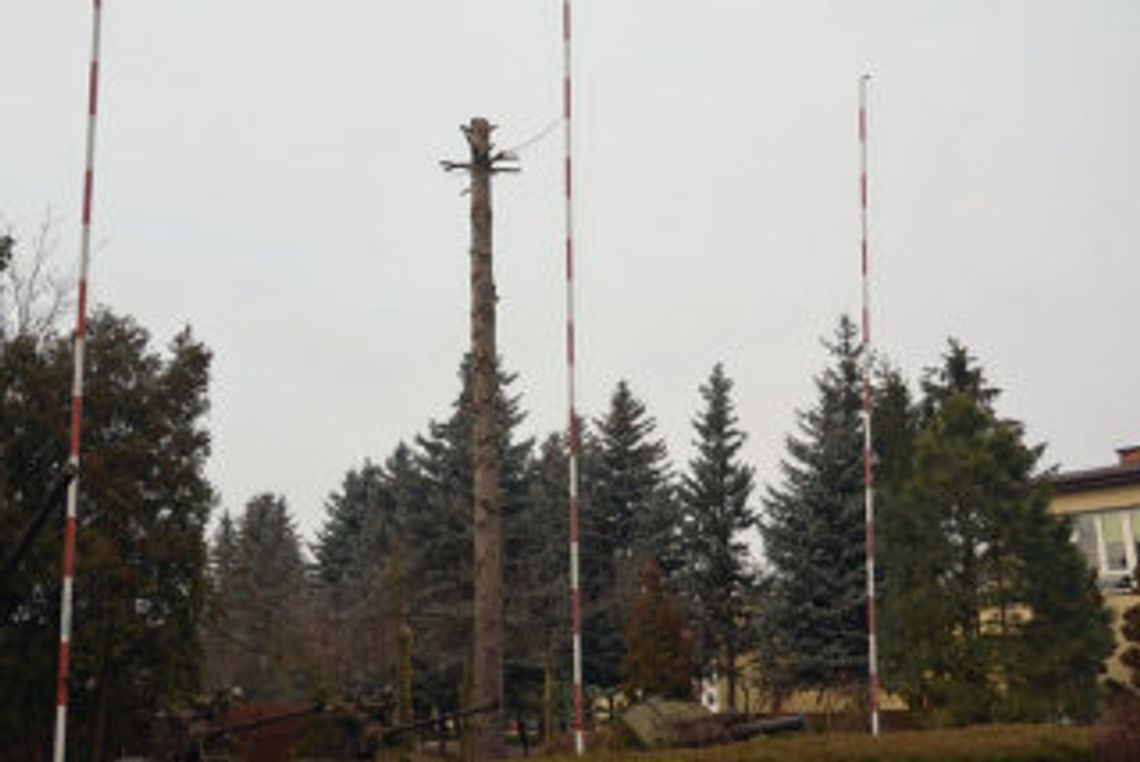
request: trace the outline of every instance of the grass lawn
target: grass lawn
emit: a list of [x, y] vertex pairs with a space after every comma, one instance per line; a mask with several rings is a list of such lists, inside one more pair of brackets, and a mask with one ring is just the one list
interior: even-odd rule
[[[880, 762], [1049, 762], [1093, 760], [1090, 729], [1041, 725], [997, 725], [962, 729], [896, 732], [872, 740], [868, 735], [808, 733], [756, 739], [745, 743], [707, 748], [648, 752], [599, 750], [588, 755], [593, 760], [625, 760], [641, 762], [680, 762], [685, 759], [705, 762]], [[569, 756], [558, 758], [568, 762], [576, 758]]]

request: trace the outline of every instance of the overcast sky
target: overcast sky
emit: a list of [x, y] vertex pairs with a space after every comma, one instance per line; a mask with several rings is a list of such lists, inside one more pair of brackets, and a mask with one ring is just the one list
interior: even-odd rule
[[[797, 409], [813, 402], [812, 377], [827, 360], [818, 339], [830, 334], [840, 313], [859, 309], [856, 79], [871, 72], [870, 156], [874, 343], [915, 381], [954, 335], [970, 346], [1005, 393], [999, 409], [1026, 422], [1031, 440], [1048, 442], [1046, 460], [1068, 468], [1110, 463], [1116, 447], [1140, 441], [1140, 353], [1135, 342], [1140, 278], [1140, 3], [1121, 1], [836, 2], [736, 0], [575, 0], [574, 43], [580, 410], [595, 417], [622, 377], [649, 406], [678, 466], [688, 461], [698, 387], [718, 360], [735, 381], [739, 418], [751, 437], [745, 453], [764, 483], [773, 477]], [[262, 489], [284, 493], [308, 536], [320, 524], [325, 496], [366, 456], [378, 459], [449, 412], [468, 335], [468, 227], [462, 177], [442, 173], [437, 160], [466, 156], [458, 125], [479, 114], [499, 124], [498, 143], [507, 148], [539, 133], [560, 115], [560, 0], [329, 0], [105, 0], [92, 289], [95, 300], [137, 317], [164, 344], [187, 322], [214, 352], [211, 476], [231, 511]], [[3, 0], [0, 14], [0, 221], [29, 232], [49, 206], [59, 219], [59, 266], [70, 273], [77, 257], [90, 3], [73, 0]], [[543, 435], [564, 422], [561, 139], [557, 129], [521, 152], [522, 174], [495, 180], [499, 345], [529, 412], [526, 431]]]

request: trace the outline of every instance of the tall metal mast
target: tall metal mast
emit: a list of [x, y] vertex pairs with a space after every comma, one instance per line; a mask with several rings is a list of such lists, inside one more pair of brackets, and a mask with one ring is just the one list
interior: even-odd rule
[[563, 116], [564, 150], [566, 310], [566, 339], [568, 414], [569, 505], [571, 614], [572, 620], [575, 749], [578, 756], [584, 753], [582, 677], [582, 641], [579, 574], [579, 436], [576, 406], [575, 326], [573, 219], [572, 148], [572, 118], [571, 0], [562, 0], [563, 69]]
[[867, 617], [868, 637], [868, 697], [871, 716], [871, 732], [876, 738], [880, 732], [878, 697], [879, 690], [878, 671], [874, 545], [874, 499], [872, 425], [873, 404], [870, 379], [872, 356], [870, 309], [868, 222], [867, 133], [866, 91], [870, 75], [865, 74], [859, 78], [859, 119], [861, 239], [862, 309], [862, 380], [864, 444], [863, 448], [865, 496]]
[[71, 637], [74, 567], [76, 543], [84, 369], [86, 336], [86, 310], [94, 182], [94, 168], [99, 72], [102, 0], [93, 0], [91, 48], [89, 74], [85, 164], [81, 224], [81, 238], [77, 293], [77, 316], [73, 342], [73, 379], [71, 401], [70, 444], [68, 467], [75, 474], [68, 486], [66, 515], [63, 540], [60, 632], [56, 690], [56, 719], [53, 750], [53, 762], [63, 762], [66, 752], [66, 733], [68, 702], [68, 683]]

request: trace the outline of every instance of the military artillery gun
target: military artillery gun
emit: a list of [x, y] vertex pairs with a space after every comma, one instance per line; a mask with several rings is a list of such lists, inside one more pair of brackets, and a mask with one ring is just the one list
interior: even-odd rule
[[[173, 762], [231, 762], [236, 748], [243, 739], [269, 728], [292, 723], [296, 726], [283, 734], [287, 746], [298, 741], [298, 723], [323, 715], [328, 717], [337, 732], [331, 743], [326, 739], [321, 752], [322, 758], [337, 758], [349, 760], [372, 760], [383, 748], [395, 746], [408, 734], [445, 725], [479, 714], [495, 711], [495, 705], [445, 713], [430, 718], [402, 724], [393, 724], [394, 707], [391, 701], [367, 702], [360, 700], [337, 704], [317, 703], [307, 707], [273, 712], [240, 720], [233, 720], [234, 710], [229, 696], [218, 695], [211, 701], [199, 703], [186, 710], [164, 714], [154, 759]], [[266, 757], [281, 758], [275, 753]]]
[[729, 713], [714, 714], [695, 702], [651, 698], [628, 708], [618, 719], [619, 728], [636, 743], [644, 748], [699, 747], [747, 740], [757, 736], [804, 730], [805, 722], [801, 715], [761, 719], [747, 714]]

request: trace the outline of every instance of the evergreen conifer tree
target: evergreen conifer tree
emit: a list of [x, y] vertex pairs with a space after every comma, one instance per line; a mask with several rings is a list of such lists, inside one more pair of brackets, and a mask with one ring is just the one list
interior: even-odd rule
[[905, 499], [905, 486], [914, 471], [914, 452], [919, 426], [919, 410], [901, 373], [894, 368], [883, 368], [878, 376], [873, 430], [875, 439], [876, 529], [877, 567], [880, 573], [878, 632], [880, 667], [884, 686], [903, 695], [914, 710], [920, 712], [928, 709], [924, 692], [908, 690], [907, 686], [922, 686], [931, 676], [927, 669], [940, 652], [947, 611], [941, 598], [930, 594], [927, 581], [937, 577], [945, 561], [924, 539], [938, 531], [935, 512], [912, 508]]
[[540, 709], [545, 734], [552, 733], [559, 723], [558, 686], [568, 678], [567, 659], [570, 640], [568, 530], [568, 461], [565, 436], [551, 433], [542, 443], [528, 465], [527, 486], [528, 517], [520, 525], [520, 541], [505, 572], [507, 580], [507, 617], [508, 669], [507, 702], [512, 713], [531, 713]]
[[1057, 717], [1086, 718], [1095, 710], [1095, 677], [1113, 644], [1098, 594], [1070, 538], [1071, 530], [1064, 518], [1048, 514], [1048, 488], [1035, 472], [1043, 447], [1025, 445], [1022, 424], [999, 418], [993, 406], [999, 392], [988, 384], [982, 371], [964, 347], [952, 340], [941, 366], [928, 372], [923, 384], [921, 420], [910, 473], [894, 492], [896, 499], [884, 543], [889, 585], [883, 608], [884, 630], [900, 643], [889, 679], [915, 709], [960, 722]]
[[371, 579], [395, 541], [400, 529], [400, 507], [391, 493], [388, 476], [380, 466], [366, 459], [358, 469], [349, 469], [339, 490], [330, 494], [326, 503], [327, 518], [318, 535], [314, 550], [318, 578], [324, 585], [348, 593], [361, 585], [371, 584]]
[[[622, 379], [613, 393], [606, 416], [596, 421], [596, 460], [591, 476], [592, 507], [611, 556], [618, 562], [631, 561], [639, 567], [647, 558], [654, 558], [659, 568], [675, 566], [676, 560], [668, 556], [675, 551], [676, 516], [670, 493], [668, 456], [664, 441], [654, 438], [657, 422], [648, 415], [645, 404], [633, 395], [627, 382]], [[638, 573], [635, 567], [629, 577], [636, 577]]]
[[227, 619], [227, 636], [243, 651], [235, 664], [235, 681], [245, 695], [254, 701], [275, 701], [294, 700], [305, 695], [308, 687], [305, 683], [305, 636], [302, 625], [308, 585], [305, 564], [298, 535], [284, 497], [262, 492], [249, 500], [239, 520], [236, 547], [236, 565]]
[[[186, 330], [177, 335], [166, 352], [155, 351], [149, 332], [131, 318], [98, 309], [88, 322], [88, 370], [85, 394], [83, 455], [71, 649], [70, 739], [96, 756], [145, 747], [157, 709], [174, 706], [197, 690], [201, 664], [201, 635], [207, 595], [205, 524], [216, 496], [204, 473], [211, 440], [203, 422], [208, 409], [209, 351]], [[67, 414], [72, 367], [71, 341], [63, 336], [14, 336], [0, 340], [0, 555], [5, 557], [45, 498], [45, 490], [68, 458]], [[60, 534], [53, 523], [38, 536], [14, 574], [0, 582], [0, 681], [7, 697], [21, 697], [0, 708], [0, 731], [6, 756], [35, 760], [51, 732], [47, 713], [27, 711], [29, 706], [51, 706], [55, 689], [45, 677], [54, 674], [58, 650]]]
[[685, 566], [681, 584], [686, 596], [698, 639], [699, 667], [713, 669], [727, 678], [729, 710], [734, 708], [738, 667], [737, 660], [745, 645], [747, 633], [745, 604], [754, 581], [754, 575], [748, 566], [748, 550], [741, 534], [756, 525], [756, 517], [748, 502], [754, 485], [754, 469], [740, 461], [739, 452], [745, 440], [745, 433], [740, 429], [731, 396], [732, 383], [718, 362], [700, 392], [705, 405], [694, 420], [697, 452], [682, 480], [679, 491], [682, 514], [682, 538]]
[[232, 606], [234, 592], [233, 588], [238, 566], [238, 540], [237, 529], [228, 510], [223, 514], [213, 535], [209, 548], [209, 561], [208, 574], [210, 585], [209, 613], [204, 630], [205, 661], [204, 668], [204, 687], [213, 691], [227, 691], [235, 685], [233, 678], [234, 645], [228, 636], [228, 614]]
[[[415, 647], [421, 661], [425, 663], [432, 701], [438, 706], [454, 706], [465, 660], [471, 648], [473, 539], [472, 535], [473, 475], [471, 381], [469, 359], [465, 358], [460, 368], [461, 390], [446, 421], [429, 423], [428, 434], [416, 437], [416, 467], [422, 478], [422, 499], [406, 517], [405, 533], [408, 575], [417, 582], [410, 592], [409, 608], [417, 615]], [[507, 393], [515, 377], [500, 370], [498, 411], [505, 570], [512, 568], [522, 538], [528, 530], [526, 468], [533, 444], [531, 439], [516, 440], [517, 427], [525, 419], [520, 398]], [[510, 579], [505, 579], [505, 589], [510, 591]], [[504, 616], [512, 617], [509, 603]]]
[[652, 438], [657, 425], [623, 379], [614, 390], [606, 416], [595, 421], [595, 431], [587, 443], [590, 465], [584, 485], [589, 493], [588, 509], [582, 512], [583, 548], [588, 609], [584, 624], [587, 681], [611, 690], [621, 682], [621, 662], [625, 651], [625, 613], [636, 594], [638, 567], [651, 558], [659, 567], [677, 568], [676, 510], [668, 481], [669, 469], [664, 441]]
[[800, 435], [787, 437], [788, 459], [782, 462], [783, 487], [769, 489], [762, 532], [772, 576], [766, 627], [771, 639], [768, 646], [780, 652], [777, 662], [787, 671], [784, 680], [788, 687], [821, 690], [845, 690], [858, 697], [867, 667], [865, 540], [860, 353], [855, 325], [846, 315], [840, 319], [833, 342], [826, 345], [833, 362], [815, 380], [818, 400], [810, 410], [799, 414]]
[[[344, 695], [374, 695], [392, 681], [399, 631], [402, 606], [392, 604], [403, 599], [393, 595], [403, 585], [400, 552], [402, 526], [407, 508], [398, 498], [408, 492], [393, 473], [367, 459], [359, 469], [349, 469], [339, 490], [331, 493], [326, 503], [327, 517], [314, 548], [316, 560], [314, 571], [319, 594], [313, 601], [321, 610], [314, 627], [321, 632], [320, 642], [325, 645], [319, 660], [325, 685]], [[401, 457], [409, 458], [406, 446], [401, 445], [388, 463], [401, 467]]]

